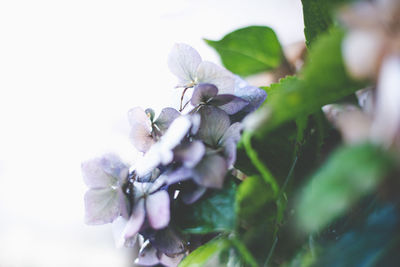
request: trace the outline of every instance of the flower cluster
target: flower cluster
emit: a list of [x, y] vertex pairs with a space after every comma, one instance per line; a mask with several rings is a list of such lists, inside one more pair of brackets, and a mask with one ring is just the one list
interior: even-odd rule
[[174, 215], [174, 203], [180, 202], [190, 205], [202, 198], [208, 190], [214, 190], [222, 188], [228, 172], [232, 169], [236, 158], [236, 146], [239, 141], [242, 127], [241, 120], [249, 113], [256, 109], [266, 98], [266, 94], [263, 90], [249, 85], [244, 81], [227, 70], [210, 62], [203, 61], [197, 51], [185, 44], [175, 44], [168, 59], [169, 68], [179, 79], [178, 87], [184, 87], [183, 95], [192, 87], [190, 100], [185, 105], [185, 112], [171, 108], [164, 108], [157, 117], [152, 109], [132, 108], [128, 114], [131, 129], [130, 138], [135, 148], [143, 153], [143, 157], [132, 166], [128, 166], [116, 156], [108, 154], [100, 158], [89, 160], [81, 165], [85, 182], [90, 189], [85, 196], [86, 220], [87, 224], [101, 224], [113, 222], [117, 245], [133, 246], [137, 240], [141, 240], [141, 248], [136, 263], [142, 265], [162, 264], [166, 266], [176, 266], [188, 251], [188, 237], [179, 232], [170, 220]]

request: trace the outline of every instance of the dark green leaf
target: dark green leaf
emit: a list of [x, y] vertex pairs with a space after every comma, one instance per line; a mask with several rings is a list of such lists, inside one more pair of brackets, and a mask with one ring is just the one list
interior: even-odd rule
[[265, 206], [274, 201], [274, 193], [269, 185], [264, 182], [264, 180], [257, 176], [247, 178], [242, 182], [238, 188], [236, 195], [236, 201], [237, 215], [243, 223], [251, 225], [252, 221], [261, 219], [260, 215], [260, 211], [265, 210]]
[[329, 8], [329, 2], [325, 0], [302, 0], [303, 10], [303, 15], [305, 28], [304, 31], [306, 39], [307, 47], [322, 33], [326, 32], [332, 24], [332, 20]]
[[389, 156], [378, 148], [370, 144], [356, 145], [358, 146], [345, 147], [337, 150], [327, 161], [324, 165], [311, 179], [305, 187], [300, 196], [298, 207], [298, 214], [300, 225], [305, 231], [309, 232], [318, 231], [324, 227], [334, 219], [341, 215], [358, 200], [363, 196], [372, 191], [390, 169], [392, 162]]
[[211, 241], [201, 246], [188, 255], [179, 265], [179, 267], [198, 267], [203, 266], [210, 263], [210, 261], [218, 260], [216, 257], [221, 253], [229, 248], [232, 244], [227, 240], [222, 238], [218, 238]]
[[216, 49], [220, 56], [223, 63], [226, 68], [235, 73], [244, 76], [277, 68], [281, 63], [283, 58], [283, 54], [281, 46], [274, 31], [271, 28], [263, 26], [249, 26], [251, 27], [242, 28], [228, 34], [219, 41], [205, 40], [209, 45]]
[[235, 212], [234, 208], [236, 188], [236, 184], [229, 181], [222, 190], [216, 190], [201, 199], [192, 205], [183, 205], [178, 208], [179, 213], [176, 216], [177, 223], [183, 232], [190, 233], [201, 234], [219, 232], [229, 232], [233, 230], [235, 225]]
[[399, 227], [400, 219], [398, 209], [393, 203], [378, 203], [377, 207], [370, 213], [358, 224], [352, 229], [344, 233], [340, 236], [336, 240], [325, 245], [325, 249], [320, 254], [315, 265], [318, 266], [337, 267], [342, 266], [399, 266], [399, 257], [398, 253], [399, 245]]

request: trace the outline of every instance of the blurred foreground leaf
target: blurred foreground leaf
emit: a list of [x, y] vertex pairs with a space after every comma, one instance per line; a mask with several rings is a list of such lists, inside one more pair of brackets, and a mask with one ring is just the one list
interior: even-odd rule
[[320, 230], [332, 221], [341, 215], [358, 200], [369, 192], [373, 191], [378, 184], [391, 169], [393, 163], [391, 158], [379, 148], [371, 144], [363, 144], [354, 146], [341, 148], [334, 152], [324, 165], [310, 180], [305, 187], [301, 194], [298, 205], [298, 216], [301, 228], [308, 232], [312, 232]]
[[398, 208], [392, 203], [378, 203], [370, 213], [357, 225], [352, 229], [341, 235], [335, 242], [331, 242], [320, 254], [315, 266], [325, 266], [329, 267], [344, 266], [398, 266], [400, 255], [394, 252], [399, 249], [400, 241], [400, 231], [399, 226], [400, 220]]
[[257, 73], [263, 71], [267, 71], [278, 67], [281, 63], [283, 58], [283, 54], [281, 46], [274, 31], [270, 28], [265, 26], [252, 26], [240, 29], [239, 29], [228, 34], [218, 41], [204, 40], [218, 52], [225, 67], [234, 73], [245, 76]]
[[286, 121], [309, 115], [320, 110], [323, 105], [335, 102], [353, 93], [363, 86], [358, 82], [353, 81], [347, 74], [344, 67], [341, 50], [341, 45], [344, 34], [340, 29], [334, 28], [317, 40], [310, 51], [305, 65], [299, 77], [288, 77], [282, 80], [277, 84], [273, 84], [266, 90], [270, 93], [262, 108], [255, 112], [268, 114], [267, 120], [255, 134], [259, 136], [263, 136], [269, 131], [277, 127]]

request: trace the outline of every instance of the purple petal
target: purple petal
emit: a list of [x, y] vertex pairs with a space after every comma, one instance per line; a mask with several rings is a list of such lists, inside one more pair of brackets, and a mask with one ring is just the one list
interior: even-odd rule
[[190, 184], [187, 184], [184, 189], [185, 190], [181, 191], [182, 196], [182, 200], [184, 203], [189, 205], [192, 204], [198, 200], [203, 196], [207, 189], [206, 187], [200, 186], [196, 184], [191, 184], [191, 186], [188, 185]]
[[180, 43], [174, 45], [169, 55], [168, 60], [168, 65], [171, 72], [179, 78], [180, 82], [183, 85], [194, 82], [196, 79], [197, 71], [198, 67], [202, 61], [201, 57], [195, 49], [185, 44]]
[[153, 229], [160, 229], [165, 228], [168, 224], [170, 220], [170, 201], [168, 193], [164, 190], [162, 190], [148, 196], [146, 200], [146, 211], [148, 220], [150, 224]]
[[244, 86], [237, 86], [235, 89], [235, 95], [249, 102], [249, 103], [242, 111], [242, 112], [247, 113], [253, 112], [255, 110], [264, 102], [267, 96], [267, 93], [263, 90], [257, 87], [253, 86], [246, 85]]
[[212, 154], [203, 158], [201, 162], [196, 166], [194, 170], [194, 174], [193, 178], [196, 183], [202, 186], [212, 188], [222, 188], [225, 176], [227, 172], [227, 163], [225, 159], [221, 156], [217, 154]]
[[242, 123], [236, 122], [237, 123], [233, 123], [227, 130], [221, 140], [222, 144], [223, 143], [228, 139], [233, 139], [233, 141], [237, 143], [241, 138], [241, 132], [243, 128], [243, 127]]
[[94, 158], [96, 159], [89, 160], [81, 164], [81, 168], [85, 184], [90, 188], [107, 188], [113, 185], [116, 185], [118, 181], [118, 178], [112, 176], [104, 171], [103, 166], [102, 158]]
[[200, 141], [197, 140], [192, 142], [183, 144], [175, 148], [174, 153], [174, 157], [176, 161], [181, 162], [182, 162], [185, 167], [190, 168], [194, 167], [202, 158], [205, 152], [205, 148], [204, 144]]
[[228, 138], [230, 139], [227, 139], [224, 145], [224, 153], [227, 163], [227, 165], [229, 169], [232, 168], [234, 163], [235, 163], [236, 159], [237, 147], [237, 142], [232, 138]]
[[131, 126], [138, 124], [140, 124], [144, 126], [149, 131], [151, 131], [151, 121], [149, 117], [143, 109], [139, 107], [134, 107], [128, 111], [128, 119]]
[[189, 179], [192, 175], [192, 169], [183, 167], [175, 171], [166, 174], [167, 178], [167, 183], [169, 184], [173, 184]]
[[197, 74], [197, 79], [198, 83], [208, 83], [213, 84], [217, 87], [220, 94], [233, 94], [235, 86], [235, 78], [233, 74], [224, 68], [213, 63], [206, 61], [202, 61], [198, 67]]
[[224, 110], [227, 114], [232, 115], [238, 112], [243, 109], [243, 108], [249, 104], [249, 102], [241, 98], [232, 95], [222, 94], [224, 95], [219, 95], [214, 98], [209, 104], [219, 106], [220, 109]]
[[156, 232], [156, 233], [154, 237], [150, 238], [150, 241], [155, 248], [161, 252], [170, 256], [178, 254], [183, 253], [185, 249], [185, 247], [183, 239], [179, 236], [177, 232], [170, 227], [167, 228]]
[[200, 103], [204, 103], [208, 102], [208, 100], [212, 98], [218, 94], [218, 90], [216, 86], [212, 84], [207, 83], [203, 83], [196, 86], [193, 92], [191, 100], [192, 105], [196, 106], [200, 104]]
[[120, 213], [120, 201], [119, 196], [117, 190], [110, 189], [91, 189], [87, 191], [84, 197], [85, 207], [85, 223], [93, 225], [111, 223], [114, 219], [118, 217]]
[[141, 199], [134, 205], [132, 213], [128, 221], [124, 231], [124, 238], [127, 239], [134, 237], [140, 230], [143, 224], [145, 217], [145, 212], [144, 201], [145, 200]]
[[157, 264], [160, 262], [157, 254], [157, 250], [148, 242], [146, 242], [141, 248], [138, 255], [137, 259], [135, 260], [135, 264], [146, 266], [152, 266]]
[[200, 109], [201, 121], [200, 127], [198, 133], [199, 138], [207, 144], [213, 147], [217, 147], [220, 140], [230, 125], [230, 121], [229, 117], [227, 113], [215, 107], [211, 106], [205, 106]]
[[141, 152], [147, 152], [150, 148], [155, 142], [151, 134], [151, 130], [148, 129], [145, 125], [141, 124], [134, 124], [131, 129], [130, 136], [131, 141], [135, 148]]
[[163, 109], [160, 114], [156, 121], [154, 122], [163, 134], [165, 133], [165, 132], [169, 127], [173, 121], [181, 115], [177, 110], [168, 107]]
[[178, 265], [182, 260], [184, 256], [184, 254], [180, 254], [173, 257], [170, 257], [164, 254], [161, 254], [160, 261], [160, 263], [164, 265], [165, 266], [170, 267], [174, 267], [178, 266]]

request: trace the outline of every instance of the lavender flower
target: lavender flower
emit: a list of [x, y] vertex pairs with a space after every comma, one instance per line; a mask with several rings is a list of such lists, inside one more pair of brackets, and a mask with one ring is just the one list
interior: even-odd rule
[[154, 121], [154, 111], [150, 109], [146, 109], [146, 111], [139, 107], [136, 107], [131, 109], [128, 113], [128, 117], [131, 127], [131, 131], [130, 135], [132, 143], [139, 151], [144, 152], [148, 151], [153, 144], [164, 134], [170, 125], [176, 118], [180, 116], [180, 113], [176, 110], [172, 108], [164, 108], [161, 112], [158, 118]]
[[234, 164], [236, 157], [236, 145], [240, 138], [240, 132], [242, 128], [241, 123], [235, 123], [231, 125], [228, 114], [222, 110], [213, 106], [206, 106], [200, 109], [201, 121], [198, 133], [195, 137], [201, 140], [204, 144], [206, 148], [205, 154], [199, 162], [195, 166], [191, 168], [184, 166], [164, 174], [168, 183], [172, 184], [185, 181], [191, 179], [196, 183], [192, 184], [186, 182], [181, 191], [182, 197], [185, 203], [192, 203], [199, 199], [205, 192], [207, 188], [221, 188], [223, 184], [227, 172]]
[[141, 182], [133, 181], [133, 189], [132, 212], [129, 219], [126, 223], [126, 225], [123, 231], [123, 236], [126, 241], [134, 237], [142, 228], [146, 226], [145, 223], [149, 225], [153, 229], [161, 229], [166, 227], [170, 220], [170, 201], [168, 192], [159, 188], [163, 185], [162, 179], [158, 179], [154, 182]]
[[120, 215], [126, 218], [128, 217], [128, 201], [123, 192], [122, 187], [128, 176], [128, 167], [123, 163], [121, 161], [118, 156], [111, 154], [107, 154], [100, 158], [96, 158], [82, 163], [82, 170], [84, 181], [89, 188], [85, 195], [85, 219], [87, 224], [103, 224], [112, 222]]
[[246, 116], [250, 113], [256, 110], [265, 100], [268, 94], [263, 90], [257, 87], [249, 85], [247, 82], [238, 76], [235, 76], [235, 86], [234, 95], [238, 97], [247, 101], [249, 104], [242, 109], [232, 118], [235, 121], [240, 121]]
[[[154, 144], [151, 148], [137, 164], [136, 169], [139, 176], [142, 176], [148, 173], [160, 164], [166, 165], [172, 162], [174, 158], [174, 149], [176, 148], [179, 150], [181, 147], [179, 145], [183, 144], [183, 140], [188, 135], [196, 133], [198, 129], [200, 117], [196, 114], [191, 116], [190, 115], [184, 116], [178, 118], [173, 121], [169, 128], [158, 142]], [[205, 149], [198, 148], [200, 152]], [[199, 143], [196, 147], [202, 146]], [[183, 156], [185, 153], [179, 153]]]
[[179, 81], [178, 87], [190, 88], [200, 83], [209, 83], [215, 85], [221, 93], [233, 94], [235, 81], [232, 73], [225, 69], [211, 62], [203, 61], [201, 57], [196, 50], [188, 45], [179, 43], [181, 44], [175, 44], [169, 55], [168, 64], [171, 72], [178, 77]]
[[205, 105], [209, 105], [216, 106], [223, 110], [230, 115], [232, 115], [236, 113], [242, 109], [250, 103], [243, 99], [231, 94], [218, 94], [218, 89], [215, 85], [206, 83], [201, 83], [195, 87], [191, 100], [191, 105], [200, 107]]

